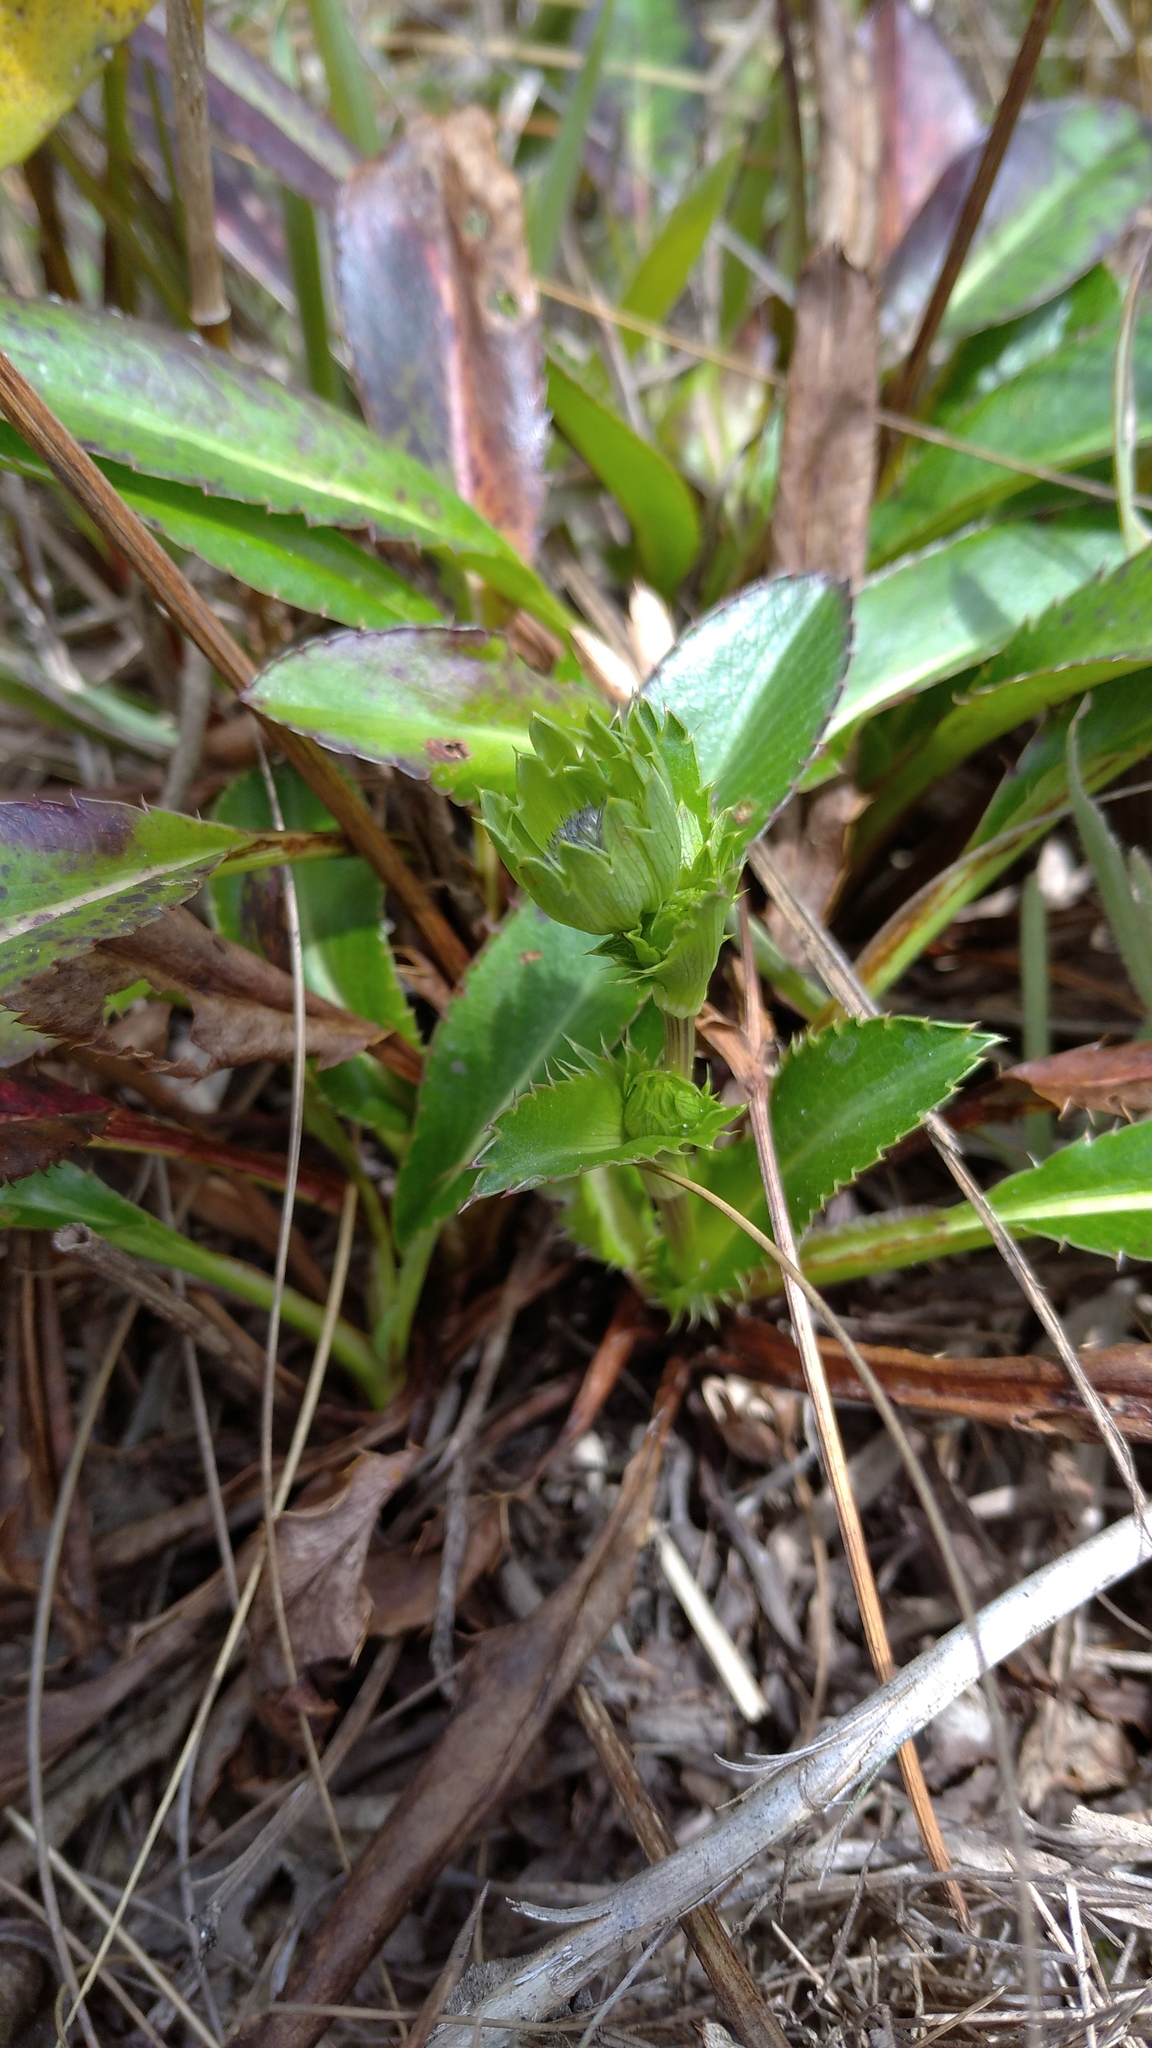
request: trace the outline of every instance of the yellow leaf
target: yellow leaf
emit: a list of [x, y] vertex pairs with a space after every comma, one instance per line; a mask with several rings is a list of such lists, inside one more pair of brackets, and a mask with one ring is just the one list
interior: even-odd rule
[[128, 36], [149, 10], [152, 0], [0, 0], [0, 168], [23, 160], [50, 131], [103, 67], [116, 44]]

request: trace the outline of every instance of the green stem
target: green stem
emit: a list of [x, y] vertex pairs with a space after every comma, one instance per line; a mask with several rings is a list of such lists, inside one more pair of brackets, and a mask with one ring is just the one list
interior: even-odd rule
[[[128, 107], [128, 45], [122, 43], [105, 66], [103, 79], [106, 155], [106, 182], [110, 195], [123, 214], [130, 214], [132, 205], [131, 168], [132, 149]], [[135, 312], [137, 303], [135, 275], [129, 253], [117, 231], [109, 226], [106, 230], [105, 253], [105, 301], [129, 313]]]
[[342, 0], [310, 0], [313, 34], [327, 76], [332, 117], [348, 138], [370, 159], [379, 153], [381, 144], [369, 81], [369, 72], [355, 38]]
[[[645, 1186], [657, 1205], [666, 1237], [678, 1268], [687, 1276], [691, 1270], [695, 1238], [690, 1206], [685, 1194], [662, 1179], [658, 1172], [660, 1161], [658, 1157], [652, 1169], [641, 1173]], [[664, 1068], [691, 1081], [695, 1054], [695, 1019], [675, 1016], [666, 1011], [664, 1015]], [[674, 1155], [664, 1155], [671, 1161]]]
[[344, 388], [338, 364], [331, 351], [317, 228], [313, 208], [308, 201], [286, 188], [281, 192], [285, 237], [291, 267], [309, 384], [316, 394], [336, 407], [344, 403]]

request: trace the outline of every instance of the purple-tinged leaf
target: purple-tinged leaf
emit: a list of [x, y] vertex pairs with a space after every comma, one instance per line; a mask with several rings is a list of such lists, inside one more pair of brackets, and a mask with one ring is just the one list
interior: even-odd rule
[[492, 119], [479, 108], [467, 108], [442, 120], [418, 118], [388, 154], [351, 175], [338, 201], [336, 265], [345, 326], [364, 412], [386, 441], [419, 458], [531, 559], [542, 496], [542, 468], [546, 436], [537, 301], [529, 267], [520, 184], [496, 153]]

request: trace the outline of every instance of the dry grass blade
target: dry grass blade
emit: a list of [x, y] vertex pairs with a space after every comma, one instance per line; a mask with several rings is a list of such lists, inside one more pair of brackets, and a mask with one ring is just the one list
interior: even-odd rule
[[599, 1539], [569, 1578], [527, 1620], [485, 1633], [462, 1667], [453, 1718], [302, 1952], [286, 1990], [293, 2007], [317, 2007], [317, 2012], [272, 2010], [246, 2024], [240, 2036], [246, 2048], [311, 2048], [325, 2030], [324, 2007], [345, 1998], [411, 1901], [491, 1808], [620, 1612], [630, 1586], [636, 1557], [646, 1538], [653, 1492], [674, 1403], [667, 1401], [630, 1463], [611, 1515]]
[[478, 2026], [490, 2048], [499, 2048], [521, 2028], [554, 2014], [584, 1985], [667, 1924], [718, 1892], [768, 1847], [825, 1815], [980, 1676], [1046, 1629], [1152, 1557], [1152, 1536], [1134, 1515], [1036, 1571], [978, 1614], [976, 1639], [964, 1623], [839, 1722], [807, 1751], [767, 1760], [767, 1780], [695, 1840], [590, 1906], [548, 1916], [567, 1922], [557, 1939], [521, 1960], [507, 1984], [457, 2021], [442, 2024], [437, 2048], [469, 2048]]
[[[843, 1444], [807, 1296], [785, 1266], [784, 1282], [790, 1317], [800, 1353], [823, 1465], [836, 1505], [837, 1517], [873, 1668], [883, 1682], [893, 1678], [895, 1666], [860, 1514], [852, 1491]], [[750, 1120], [775, 1241], [793, 1271], [797, 1270], [795, 1241], [772, 1131], [762, 1003], [752, 947], [747, 898], [741, 898], [746, 1057], [737, 1076], [747, 1091]], [[937, 1871], [950, 1872], [951, 1864], [915, 1748], [910, 1742], [898, 1752], [900, 1769], [926, 1852]], [[949, 1877], [946, 1891], [962, 1929], [971, 1924], [960, 1887]]]
[[[715, 1908], [706, 1904], [683, 1916], [682, 1925], [709, 1978], [726, 2021], [746, 2048], [788, 2048], [787, 2039], [756, 1984]], [[580, 1721], [592, 1741], [635, 1836], [650, 1864], [675, 1853], [675, 1840], [643, 1784], [632, 1753], [617, 1730], [602, 1702], [582, 1684], [574, 1688], [573, 1698]]]
[[[1026, 1296], [1113, 1458], [1138, 1511], [1144, 1513], [1147, 1504], [1130, 1449], [1082, 1365], [1060, 1319], [1019, 1244], [1006, 1229], [966, 1165], [956, 1134], [938, 1112], [930, 1112], [923, 1120], [936, 1149]], [[881, 1014], [835, 941], [793, 891], [762, 841], [749, 848], [749, 864], [808, 952], [810, 960], [834, 998], [849, 1015], [863, 1018]]]

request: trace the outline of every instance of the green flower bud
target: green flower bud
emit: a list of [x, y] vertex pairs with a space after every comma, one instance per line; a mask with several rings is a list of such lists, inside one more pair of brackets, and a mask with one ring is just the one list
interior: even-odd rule
[[582, 732], [574, 735], [539, 717], [531, 725], [534, 753], [517, 760], [517, 801], [486, 793], [482, 801], [484, 822], [512, 875], [550, 917], [602, 937], [604, 950], [674, 1016], [695, 1016], [703, 1002], [739, 873], [740, 838], [727, 813], [713, 816], [709, 792], [701, 782], [693, 743], [679, 720], [640, 699], [620, 722], [590, 711]]

